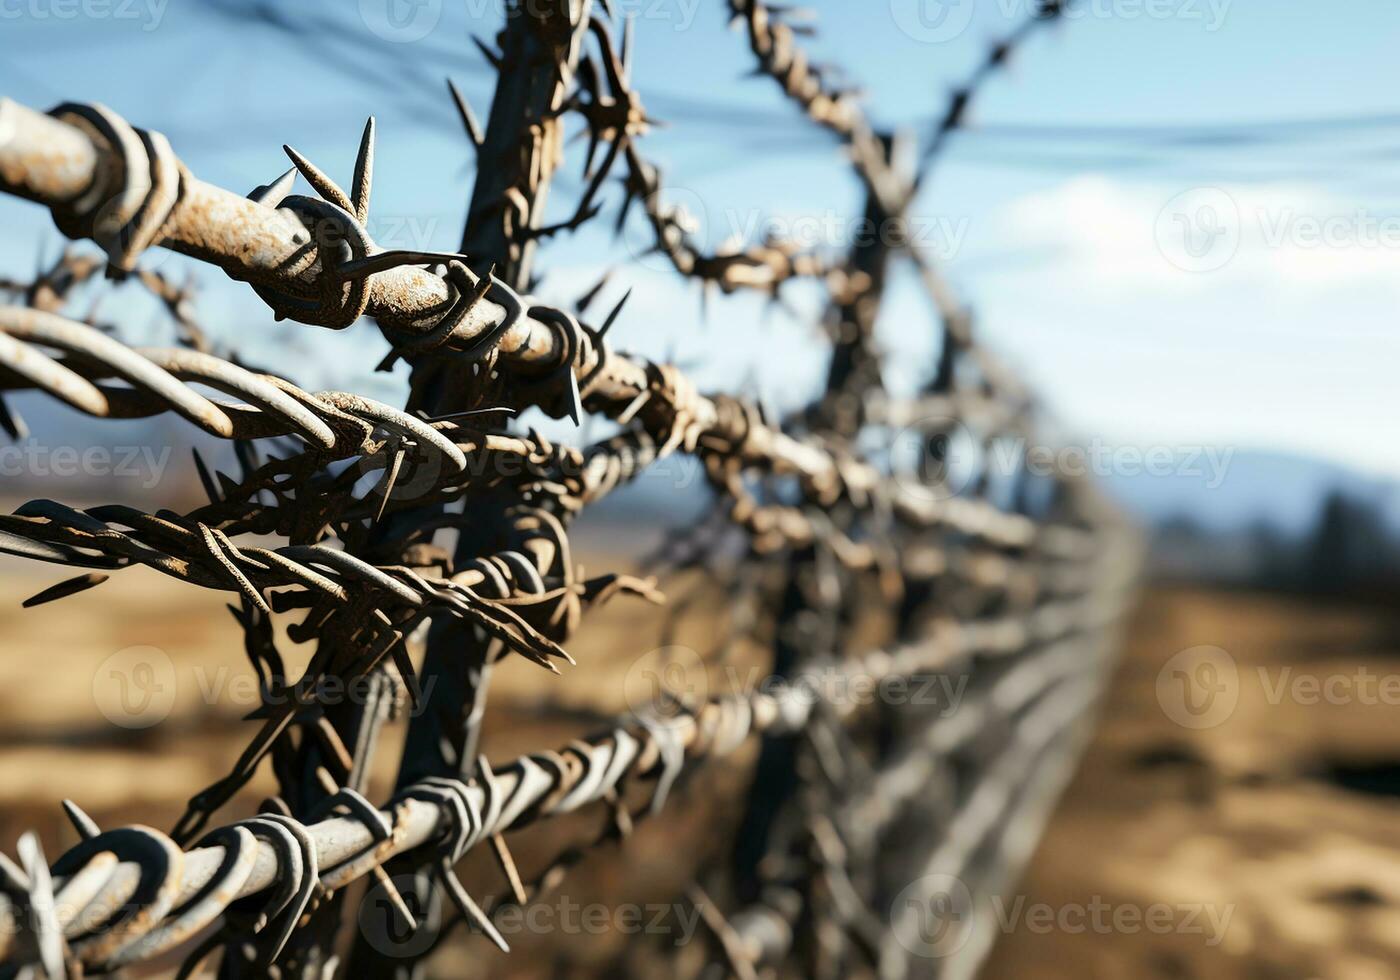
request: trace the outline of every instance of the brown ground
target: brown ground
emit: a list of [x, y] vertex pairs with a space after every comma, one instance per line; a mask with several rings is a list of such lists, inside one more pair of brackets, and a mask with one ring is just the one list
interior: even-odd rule
[[[1000, 940], [983, 975], [995, 978], [1311, 978], [1370, 980], [1400, 976], [1400, 733], [1397, 726], [1400, 629], [1394, 616], [1375, 609], [1253, 595], [1160, 590], [1149, 593], [1130, 630], [1127, 653], [1104, 706], [1098, 732], [1041, 844], [1018, 894], [1002, 899], [1007, 922], [1019, 895], [1023, 912]], [[1232, 715], [1214, 727], [1191, 731], [1172, 722], [1157, 701], [1158, 671], [1177, 652], [1203, 643], [1225, 649], [1238, 663], [1238, 703]], [[1100, 930], [1078, 913], [1098, 902]], [[1312, 677], [1325, 693], [1329, 679], [1333, 698], [1313, 698]], [[1029, 908], [1049, 906], [1032, 925]]]
[[[1306, 676], [1355, 683], [1363, 666], [1384, 695], [1383, 677], [1400, 674], [1400, 623], [1380, 611], [1281, 598], [1173, 589], [1150, 591], [1129, 632], [1128, 649], [1086, 761], [1052, 823], [1020, 892], [1001, 899], [1008, 925], [984, 974], [990, 977], [1325, 978], [1355, 980], [1400, 976], [1400, 741], [1394, 720], [1400, 696], [1378, 704], [1268, 703], [1271, 686]], [[158, 827], [172, 824], [190, 793], [223, 773], [246, 735], [228, 685], [212, 707], [199, 687], [247, 674], [236, 630], [219, 594], [178, 586], [145, 569], [122, 571], [97, 591], [32, 610], [19, 610], [19, 600], [65, 577], [64, 570], [0, 560], [0, 844], [8, 853], [22, 828], [40, 828], [51, 855], [73, 841], [56, 804], [73, 796], [103, 825], [138, 820]], [[634, 626], [635, 607], [616, 606], [587, 627], [575, 647], [582, 666], [556, 679], [522, 663], [501, 678], [484, 748], [499, 760], [597, 728], [595, 716], [625, 709], [616, 680], [630, 661], [617, 658], [657, 643], [657, 633]], [[588, 861], [589, 892], [640, 902], [665, 901], [721, 837], [727, 816], [679, 805], [674, 829], [698, 844], [681, 849], [650, 830], [639, 836], [624, 866], [613, 851]], [[1238, 706], [1219, 726], [1197, 731], [1174, 725], [1156, 699], [1158, 671], [1174, 653], [1202, 643], [1225, 649], [1239, 665]], [[102, 716], [99, 704], [116, 704], [109, 657], [129, 646], [154, 643], [170, 658], [174, 698], [168, 718], [149, 729], [120, 729]], [[695, 788], [696, 797], [736, 789], [746, 775], [741, 757], [709, 774]], [[577, 945], [575, 937], [530, 937], [538, 956], [510, 958], [514, 973]], [[560, 691], [575, 712], [543, 723], [535, 701]], [[550, 832], [552, 849], [596, 832], [597, 820]], [[457, 967], [482, 966], [494, 955], [477, 946]], [[1070, 928], [1044, 927], [1037, 915], [1057, 916]], [[240, 804], [246, 808], [270, 786], [263, 782]], [[1132, 923], [1150, 913], [1155, 932]], [[387, 775], [370, 795], [383, 795]]]

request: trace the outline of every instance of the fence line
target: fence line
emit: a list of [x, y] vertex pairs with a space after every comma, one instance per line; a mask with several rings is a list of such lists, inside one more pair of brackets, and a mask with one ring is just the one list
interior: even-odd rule
[[[0, 866], [0, 971], [110, 970], [182, 948], [187, 971], [221, 948], [221, 975], [321, 975], [340, 966], [364, 975], [421, 976], [426, 954], [460, 921], [507, 947], [491, 918], [506, 904], [535, 902], [591, 848], [568, 849], [527, 882], [505, 836], [539, 820], [601, 802], [613, 816], [598, 845], [626, 838], [697, 764], [758, 738], [760, 751], [735, 852], [687, 890], [708, 928], [699, 959], [746, 978], [783, 966], [814, 976], [966, 975], [986, 948], [926, 960], [907, 933], [929, 902], [915, 869], [991, 888], [1008, 877], [1077, 744], [1102, 682], [1134, 571], [1134, 541], [1088, 483], [1071, 475], [993, 474], [986, 458], [999, 439], [1036, 437], [1038, 409], [1026, 387], [974, 337], [971, 318], [926, 255], [898, 236], [831, 257], [773, 239], [708, 254], [639, 147], [652, 124], [631, 81], [632, 30], [586, 0], [512, 6], [494, 45], [478, 44], [500, 75], [485, 129], [460, 91], [448, 88], [479, 165], [461, 252], [382, 250], [368, 234], [375, 122], [367, 124], [348, 192], [294, 149], [292, 170], [244, 197], [196, 179], [164, 139], [97, 105], [67, 103], [44, 115], [0, 97], [0, 190], [48, 206], [63, 233], [99, 244], [110, 276], [135, 280], [157, 296], [178, 326], [180, 347], [135, 349], [64, 313], [102, 264], [73, 252], [30, 282], [0, 282], [17, 302], [0, 306], [0, 421], [13, 436], [24, 426], [2, 394], [37, 391], [98, 419], [173, 414], [235, 446], [241, 474], [214, 473], [195, 455], [209, 502], [185, 514], [31, 501], [0, 519], [0, 552], [105, 572], [140, 564], [201, 587], [229, 591], [264, 698], [253, 737], [225, 777], [196, 793], [170, 835], [145, 826], [102, 831], [73, 803], [64, 804], [83, 841], [49, 866], [32, 834]], [[680, 692], [592, 737], [492, 767], [477, 749], [493, 663], [513, 652], [555, 672], [574, 661], [565, 647], [590, 609], [621, 594], [660, 601], [656, 579], [617, 574], [581, 577], [568, 532], [584, 509], [678, 452], [700, 459], [719, 514], [744, 543], [740, 558], [709, 521], [676, 536], [687, 557], [662, 563], [705, 570], [734, 597], [722, 650], [741, 634], [769, 642], [772, 674], [759, 688], [696, 699]], [[799, 278], [827, 289], [834, 351], [825, 393], [781, 422], [733, 393], [702, 394], [680, 368], [615, 352], [606, 338], [627, 300], [592, 318], [606, 279], [568, 310], [529, 295], [538, 243], [596, 220], [600, 187], [618, 166], [624, 170], [620, 228], [634, 202], [675, 271], [725, 293], [754, 289], [774, 297]], [[151, 246], [174, 248], [249, 283], [277, 318], [339, 330], [369, 315], [389, 345], [382, 366], [410, 362], [412, 394], [404, 411], [345, 391], [315, 392], [215, 353], [186, 292], [138, 265]], [[978, 89], [1037, 28], [1060, 17], [1065, 4], [1047, 1], [990, 52], [950, 103], [913, 171], [853, 96], [799, 49], [796, 13], [752, 0], [726, 0], [763, 74], [848, 151], [870, 215], [898, 227]], [[942, 329], [942, 350], [921, 392], [907, 399], [887, 393], [874, 329], [893, 262], [912, 262]], [[362, 933], [343, 965], [336, 952], [346, 885], [367, 876], [401, 926], [439, 934], [419, 950], [390, 953]], [[909, 704], [851, 699], [849, 685], [959, 674], [967, 698], [946, 716]], [[418, 699], [392, 799], [380, 810], [361, 795], [379, 735], [400, 702]], [[579, 449], [510, 429], [510, 414], [533, 406], [558, 419], [596, 413], [622, 424], [620, 434]], [[587, 184], [567, 221], [543, 221], [568, 119], [588, 135]], [[489, 842], [508, 892], [483, 904], [455, 876], [457, 861]], [[280, 787], [255, 819], [219, 824], [215, 815], [265, 766]], [[290, 681], [272, 627], [273, 615], [300, 614], [287, 635], [318, 644], [301, 679]], [[364, 680], [372, 696], [354, 706], [323, 703], [318, 684]], [[25, 605], [67, 599], [106, 580], [92, 571], [41, 591]], [[974, 449], [970, 475], [953, 472], [957, 439]], [[286, 540], [268, 548], [237, 539], [252, 533]], [[428, 623], [421, 665], [409, 654]], [[872, 616], [886, 640], [868, 650]], [[317, 196], [292, 194], [298, 173]]]

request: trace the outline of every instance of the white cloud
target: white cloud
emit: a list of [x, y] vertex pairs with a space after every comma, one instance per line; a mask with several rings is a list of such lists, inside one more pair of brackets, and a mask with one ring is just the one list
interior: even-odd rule
[[1306, 185], [1238, 185], [1189, 189], [1129, 184], [1097, 176], [1077, 179], [1054, 189], [1015, 200], [995, 214], [992, 225], [998, 245], [1011, 249], [1032, 249], [1054, 255], [1053, 276], [1068, 289], [1141, 296], [1144, 290], [1177, 293], [1226, 288], [1262, 288], [1295, 296], [1363, 286], [1395, 291], [1400, 284], [1400, 217], [1368, 210], [1355, 202]]

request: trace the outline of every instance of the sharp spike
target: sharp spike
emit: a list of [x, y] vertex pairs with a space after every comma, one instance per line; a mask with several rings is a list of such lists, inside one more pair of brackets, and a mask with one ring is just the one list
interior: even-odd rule
[[291, 167], [269, 184], [260, 186], [248, 195], [251, 200], [269, 207], [276, 208], [290, 194], [295, 182], [297, 167]]
[[455, 875], [450, 860], [445, 858], [440, 866], [441, 876], [450, 897], [463, 915], [467, 919], [492, 941], [503, 952], [509, 952], [510, 948], [493, 923], [470, 896]]
[[405, 644], [397, 641], [391, 649], [391, 656], [403, 679], [414, 716], [419, 712], [421, 705], [421, 688], [412, 662]]
[[344, 191], [328, 176], [297, 151], [289, 145], [284, 144], [283, 149], [296, 168], [322, 198], [341, 207], [348, 212], [354, 214], [354, 207]]
[[651, 398], [650, 390], [643, 389], [616, 418], [617, 423], [624, 425], [630, 424], [632, 420], [641, 409]]
[[198, 476], [203, 488], [211, 503], [217, 503], [222, 499], [217, 486], [199, 451], [195, 446], [191, 450]]
[[28, 876], [15, 862], [2, 852], [0, 852], [0, 886], [11, 892], [24, 892], [28, 890]]
[[502, 56], [493, 51], [488, 45], [479, 38], [473, 35], [472, 40], [478, 49], [493, 67], [499, 71], [503, 66], [503, 60]]
[[608, 18], [614, 21], [617, 19], [615, 9], [613, 6], [612, 0], [601, 0], [601, 4]]
[[66, 815], [82, 840], [88, 840], [100, 835], [100, 828], [80, 806], [70, 799], [63, 799], [62, 806]]
[[245, 479], [249, 478], [258, 468], [260, 464], [260, 459], [257, 447], [251, 440], [240, 439], [234, 441], [233, 445], [236, 456], [241, 467]]
[[392, 907], [410, 931], [417, 931], [418, 923], [398, 889], [382, 866], [376, 866], [372, 873], [378, 884], [389, 898]]
[[44, 973], [51, 978], [68, 975], [65, 968], [66, 950], [53, 903], [53, 886], [47, 862], [38, 835], [31, 831], [23, 834], [17, 842], [17, 850], [28, 879], [31, 902], [29, 911], [38, 945], [38, 957]]
[[271, 615], [271, 610], [256, 588], [221, 545], [217, 532], [202, 523], [197, 523], [197, 527], [203, 539], [207, 551], [232, 578], [246, 598], [255, 605], [266, 615]]
[[449, 78], [447, 84], [455, 106], [468, 136], [474, 147], [479, 149], [483, 142], [484, 138], [478, 122], [472, 109], [464, 94], [460, 91], [453, 81]]
[[593, 165], [600, 142], [599, 137], [596, 130], [591, 127], [587, 131], [588, 141], [588, 146], [584, 158], [584, 166], [583, 175], [584, 179], [591, 179], [593, 176]]
[[376, 123], [372, 115], [368, 118], [363, 132], [354, 167], [351, 198], [353, 206], [352, 212], [361, 225], [365, 224], [368, 217], [373, 175]]
[[433, 416], [423, 415], [424, 421], [437, 422], [446, 421], [491, 414], [502, 413], [508, 415], [516, 415], [516, 411], [513, 407], [500, 406], [485, 408], [473, 409]]
[[529, 899], [514, 859], [503, 836], [499, 833], [491, 835], [490, 839], [494, 854], [511, 889], [512, 895], [517, 905], [523, 906]]
[[624, 27], [620, 53], [621, 69], [621, 76], [624, 86], [630, 87], [634, 39], [635, 17], [627, 16], [624, 20]]
[[581, 425], [583, 416], [581, 397], [576, 376], [571, 368], [567, 373], [568, 385], [566, 411], [576, 427]]
[[580, 89], [592, 96], [595, 103], [599, 100], [599, 76], [597, 66], [592, 56], [588, 55], [580, 60], [576, 75]]
[[0, 427], [9, 435], [11, 439], [17, 442], [28, 438], [30, 432], [22, 417], [7, 405], [4, 399], [0, 396]]
[[602, 276], [595, 285], [588, 290], [575, 304], [576, 309], [579, 314], [584, 314], [611, 278], [613, 270], [609, 269]]
[[23, 601], [22, 608], [30, 608], [76, 594], [97, 586], [108, 580], [109, 575], [91, 572], [65, 580], [39, 592]]
[[404, 448], [400, 447], [395, 454], [382, 485], [380, 502], [375, 517], [375, 524], [381, 520], [395, 487], [406, 452]]
[[214, 474], [224, 497], [227, 498], [239, 489], [239, 483], [229, 475], [221, 471], [216, 470]]
[[597, 335], [601, 337], [605, 336], [614, 323], [633, 293], [633, 289], [629, 288], [611, 311], [601, 327], [597, 331]]
[[618, 217], [614, 229], [615, 238], [621, 235], [625, 227], [627, 218], [633, 205], [637, 198], [629, 189], [618, 212]]

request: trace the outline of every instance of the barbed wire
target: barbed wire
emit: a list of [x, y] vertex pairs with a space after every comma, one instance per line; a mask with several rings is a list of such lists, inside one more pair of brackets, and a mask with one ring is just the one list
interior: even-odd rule
[[[874, 682], [939, 669], [974, 656], [1005, 656], [1099, 627], [1118, 613], [1116, 597], [1041, 607], [1032, 617], [948, 625], [918, 646], [871, 654], [824, 676], [817, 673], [761, 691], [713, 697], [702, 704], [678, 704], [668, 716], [625, 719], [605, 734], [574, 742], [562, 750], [523, 757], [495, 771], [485, 763], [478, 784], [444, 781], [400, 794], [380, 811], [348, 794], [325, 809], [345, 806], [351, 813], [298, 828], [313, 842], [320, 888], [330, 892], [343, 887], [394, 855], [425, 845], [438, 835], [454, 837], [453, 861], [488, 836], [608, 799], [630, 777], [656, 780], [649, 801], [632, 818], [661, 810], [669, 789], [687, 766], [707, 757], [729, 755], [753, 734], [802, 731], [822, 702], [849, 714], [861, 706], [854, 700], [840, 700], [854, 677]], [[156, 928], [173, 909], [206, 892], [219, 892], [223, 906], [277, 885], [296, 852], [271, 841], [257, 841], [255, 857], [229, 861], [230, 846], [215, 844], [239, 823], [206, 836], [206, 844], [176, 858], [159, 870], [165, 880], [156, 885], [140, 856], [153, 843], [168, 855], [181, 853], [150, 828], [87, 834], [92, 825], [71, 802], [66, 808], [85, 840], [55, 865], [54, 903], [65, 938], [98, 932], [103, 943], [74, 943], [72, 951], [89, 966], [111, 967], [156, 954], [196, 931]], [[223, 911], [200, 903], [201, 928]], [[138, 893], [157, 895], [153, 910], [131, 900]], [[265, 921], [273, 921], [282, 908], [266, 910]], [[1075, 649], [1077, 669], [1087, 669], [1081, 653]], [[978, 728], [964, 725], [969, 738]]]
[[[1041, 774], [1060, 770], [1100, 689], [1136, 561], [1132, 538], [1087, 482], [1059, 473], [1039, 488], [1024, 464], [1039, 412], [1026, 386], [972, 335], [971, 318], [925, 255], [899, 237], [837, 257], [774, 239], [705, 252], [639, 147], [652, 123], [631, 80], [631, 23], [615, 48], [612, 12], [582, 0], [512, 6], [495, 44], [477, 43], [499, 81], [485, 128], [455, 86], [451, 99], [479, 161], [460, 252], [383, 250], [368, 233], [376, 126], [366, 124], [348, 191], [290, 146], [291, 170], [244, 197], [198, 180], [160, 134], [136, 128], [102, 105], [65, 103], [45, 115], [0, 98], [0, 190], [46, 205], [67, 237], [95, 240], [106, 259], [69, 253], [29, 282], [0, 281], [18, 305], [0, 306], [0, 393], [34, 391], [99, 419], [175, 414], [236, 448], [237, 476], [195, 463], [210, 502], [183, 514], [33, 500], [0, 519], [0, 552], [93, 570], [40, 591], [27, 605], [65, 599], [103, 583], [104, 572], [142, 564], [187, 583], [228, 592], [262, 696], [256, 731], [226, 775], [194, 795], [170, 834], [140, 826], [103, 831], [72, 802], [64, 805], [82, 841], [50, 866], [31, 835], [0, 866], [0, 969], [58, 974], [118, 969], [182, 948], [186, 974], [221, 947], [224, 975], [322, 976], [339, 968], [336, 937], [348, 884], [366, 876], [399, 926], [435, 938], [401, 958], [358, 938], [345, 969], [410, 977], [457, 922], [507, 947], [492, 918], [505, 904], [535, 902], [589, 852], [627, 837], [701, 761], [762, 743], [731, 868], [704, 873], [685, 890], [706, 924], [700, 959], [749, 978], [786, 964], [809, 976], [905, 976], [907, 909], [892, 903], [917, 868], [994, 883], [1015, 859], [1008, 828], [1044, 810]], [[771, 674], [758, 688], [695, 696], [678, 689], [594, 736], [493, 767], [477, 749], [492, 663], [515, 654], [554, 671], [588, 610], [622, 593], [661, 602], [657, 579], [581, 573], [569, 535], [584, 510], [678, 453], [698, 457], [715, 500], [711, 519], [677, 531], [658, 554], [664, 567], [712, 569], [736, 610], [714, 639], [722, 657], [741, 637], [771, 646]], [[731, 393], [702, 394], [681, 368], [613, 351], [606, 338], [627, 298], [594, 327], [586, 319], [606, 280], [568, 310], [532, 296], [537, 245], [600, 218], [599, 189], [620, 164], [625, 194], [617, 228], [640, 200], [657, 248], [679, 273], [721, 292], [767, 292], [802, 277], [824, 288], [837, 326], [825, 394], [785, 422]], [[150, 246], [174, 248], [249, 283], [276, 318], [337, 330], [371, 316], [389, 345], [381, 367], [410, 362], [412, 391], [404, 411], [342, 390], [314, 392], [218, 353], [194, 317], [192, 293], [139, 265]], [[801, 52], [798, 13], [752, 0], [726, 0], [763, 74], [847, 150], [874, 217], [901, 221], [926, 169], [903, 170], [891, 136], [874, 131], [851, 90]], [[898, 399], [886, 390], [873, 331], [889, 260], [911, 257], [942, 326], [942, 352], [920, 394]], [[66, 314], [77, 289], [101, 272], [142, 282], [175, 320], [181, 347], [135, 348]], [[596, 803], [611, 815], [596, 841], [562, 851], [527, 883], [504, 835]], [[968, 679], [967, 700], [952, 714], [850, 696], [851, 687], [957, 673]], [[586, 125], [585, 184], [568, 220], [548, 225], [542, 216], [570, 114]], [[382, 727], [422, 697], [429, 703], [411, 719], [395, 792], [381, 810], [362, 795]], [[530, 407], [557, 418], [597, 414], [622, 425], [619, 433], [580, 449], [510, 429], [511, 414]], [[970, 94], [1058, 4], [1044, 4], [958, 90], [928, 149], [930, 159], [962, 121]], [[453, 871], [466, 853], [489, 841], [509, 892], [478, 902]], [[219, 825], [216, 815], [265, 767], [279, 786], [255, 818]], [[317, 644], [301, 678], [291, 680], [272, 621], [293, 615], [286, 637]], [[324, 702], [324, 683], [368, 682], [362, 704]], [[1019, 439], [1013, 472], [993, 472], [992, 449]], [[963, 474], [950, 458], [957, 442], [974, 450]], [[298, 174], [317, 196], [292, 194]]]

